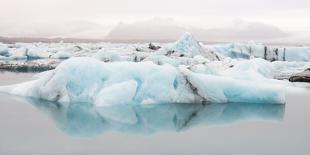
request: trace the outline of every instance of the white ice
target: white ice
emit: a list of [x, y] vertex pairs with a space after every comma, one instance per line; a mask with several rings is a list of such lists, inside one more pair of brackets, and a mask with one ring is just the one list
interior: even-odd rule
[[264, 81], [257, 82], [248, 80], [236, 79], [232, 77], [223, 77], [206, 73], [195, 73], [187, 69], [185, 66], [175, 67], [168, 64], [164, 65], [157, 65], [151, 62], [141, 62], [137, 63], [131, 62], [121, 62], [105, 63], [92, 58], [83, 57], [81, 58], [72, 58], [61, 63], [56, 69], [40, 75], [37, 80], [11, 86], [0, 87], [0, 91], [23, 96], [28, 96], [51, 101], [64, 102], [91, 102], [98, 106], [118, 104], [135, 104], [178, 103], [223, 102], [221, 103], [234, 102], [257, 103], [285, 103], [285, 93], [283, 88], [278, 84], [264, 83]]

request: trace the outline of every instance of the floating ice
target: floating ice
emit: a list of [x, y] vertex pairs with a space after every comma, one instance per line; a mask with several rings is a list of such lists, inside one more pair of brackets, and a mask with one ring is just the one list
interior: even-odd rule
[[36, 48], [38, 47], [35, 47], [27, 49], [26, 53], [25, 51], [25, 55], [29, 61], [29, 59], [37, 59], [48, 58], [52, 55], [51, 54], [45, 51], [43, 50], [45, 49]]
[[4, 44], [0, 43], [0, 56], [4, 57], [8, 57], [9, 56], [9, 52], [8, 47]]
[[51, 101], [64, 102], [89, 102], [94, 103], [98, 106], [135, 103], [141, 104], [168, 103], [188, 103], [211, 102], [219, 102], [223, 103], [230, 102], [263, 103], [285, 103], [285, 93], [283, 88], [270, 82], [265, 85], [263, 80], [259, 82], [247, 80], [235, 79], [232, 77], [222, 77], [218, 75], [209, 75], [213, 72], [205, 72], [195, 73], [185, 68], [185, 66], [177, 68], [170, 65], [157, 65], [151, 62], [142, 62], [138, 63], [130, 62], [123, 62], [105, 63], [92, 58], [72, 58], [63, 62], [54, 70], [48, 72], [36, 80], [11, 86], [0, 87], [0, 91], [17, 95], [33, 97]]
[[112, 52], [105, 50], [101, 50], [97, 52], [94, 57], [99, 60], [106, 62], [110, 62], [119, 61], [121, 60], [119, 53], [115, 52], [112, 51]]
[[285, 48], [283, 55], [285, 61], [310, 61], [310, 48], [308, 47], [287, 47], [289, 48]]
[[185, 75], [187, 80], [191, 82], [191, 87], [197, 89], [197, 94], [202, 97], [207, 101], [214, 103], [225, 103], [229, 102], [240, 103], [285, 103], [285, 95], [284, 86], [280, 85], [273, 84], [256, 81], [249, 81], [234, 79], [229, 77], [225, 77], [213, 75], [194, 73], [182, 67], [182, 71]]
[[204, 49], [201, 46], [198, 41], [194, 39], [192, 35], [189, 33], [185, 33], [180, 39], [171, 45], [172, 46], [168, 48], [168, 53], [165, 55], [175, 55], [175, 54], [179, 55], [183, 55], [187, 56], [192, 57], [196, 55], [200, 55], [204, 53]]
[[232, 58], [240, 58], [247, 59], [251, 58], [251, 56], [259, 58], [262, 58], [271, 61], [277, 61], [275, 60], [282, 61], [310, 61], [310, 48], [308, 47], [283, 47], [269, 46], [261, 44], [253, 43], [237, 43], [223, 44], [212, 46], [208, 46], [208, 50], [214, 51], [225, 55]]
[[26, 56], [27, 49], [23, 47], [19, 47], [21, 48], [14, 48], [10, 49], [9, 54], [9, 58], [12, 60], [23, 60], [27, 59], [27, 54]]
[[[45, 76], [33, 81], [23, 84], [16, 85], [11, 87], [7, 87], [6, 91], [13, 94], [34, 97], [52, 101], [67, 102], [73, 102], [77, 101], [82, 102], [91, 102], [98, 103], [99, 100], [107, 104], [111, 101], [111, 97], [98, 95], [99, 92], [112, 92], [116, 90], [123, 91], [123, 87], [118, 87], [120, 82], [134, 80], [137, 84], [137, 88], [130, 87], [128, 91], [134, 91], [134, 97], [131, 102], [136, 102], [143, 103], [147, 102], [162, 103], [160, 102], [175, 103], [181, 102], [188, 103], [196, 102], [195, 96], [187, 86], [186, 88], [186, 81], [181, 77], [176, 68], [169, 65], [158, 66], [150, 62], [136, 63], [129, 62], [109, 63], [104, 63], [92, 58], [73, 58], [62, 63], [54, 70]], [[120, 103], [122, 97], [117, 94], [109, 93], [108, 94], [120, 97]]]
[[[163, 43], [159, 45], [163, 48], [156, 50], [150, 50], [147, 43], [124, 44], [114, 43], [42, 43], [26, 43], [4, 44], [0, 44], [0, 62], [5, 66], [10, 66], [16, 64], [26, 64], [23, 66], [33, 66], [33, 64], [27, 65], [29, 63], [36, 63], [41, 61], [30, 62], [36, 59], [44, 59], [48, 61], [54, 60], [59, 61], [73, 57], [93, 57], [105, 62], [126, 61], [138, 62], [145, 61], [151, 61], [158, 65], [169, 64], [177, 67], [181, 65], [190, 66], [198, 72], [206, 72], [202, 66], [206, 64], [218, 64], [216, 67], [223, 69], [229, 67], [234, 66], [236, 61], [242, 61], [246, 59], [260, 58], [271, 61], [310, 62], [310, 53], [309, 47], [295, 47], [273, 46], [252, 42], [220, 44], [213, 45], [211, 44], [205, 45], [199, 42], [189, 33], [185, 33], [180, 39], [173, 43]], [[286, 78], [290, 75], [297, 72], [294, 70], [285, 71], [284, 69], [280, 71], [275, 70], [276, 74], [281, 74], [280, 76], [276, 75], [273, 77], [282, 78]], [[42, 70], [52, 68], [54, 67], [47, 67], [41, 64], [37, 64], [34, 66], [43, 66]], [[10, 70], [11, 67], [1, 67], [1, 70], [5, 69]], [[11, 61], [20, 61], [24, 63], [16, 63]], [[214, 69], [214, 65], [210, 68]], [[303, 70], [307, 68], [302, 68]]]
[[57, 53], [51, 56], [51, 58], [56, 59], [67, 59], [71, 57], [73, 57], [74, 54], [73, 51], [58, 51]]

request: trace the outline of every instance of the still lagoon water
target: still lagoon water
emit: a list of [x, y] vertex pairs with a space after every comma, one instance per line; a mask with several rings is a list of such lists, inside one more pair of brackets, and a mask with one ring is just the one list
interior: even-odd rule
[[[195, 104], [178, 104], [115, 106], [98, 109], [87, 103], [72, 103], [65, 105], [28, 98], [22, 98], [0, 94], [0, 154], [9, 155], [64, 155], [101, 154], [117, 155], [121, 154], [134, 155], [146, 154], [150, 155], [167, 154], [189, 155], [187, 154], [204, 155], [208, 154], [225, 155], [257, 155], [273, 155], [310, 154], [310, 88], [297, 88], [288, 91], [286, 105], [236, 104], [209, 104], [205, 105]], [[0, 85], [12, 84], [32, 79], [33, 74], [2, 72], [0, 76]]]

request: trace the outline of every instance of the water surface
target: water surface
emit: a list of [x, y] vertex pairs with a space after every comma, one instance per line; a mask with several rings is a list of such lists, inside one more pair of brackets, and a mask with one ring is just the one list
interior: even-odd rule
[[[102, 109], [95, 109], [89, 104], [72, 103], [63, 105], [26, 98], [18, 98], [2, 94], [0, 96], [0, 154], [12, 155], [27, 154], [35, 155], [50, 154], [70, 155], [85, 154], [131, 154], [135, 155], [144, 154], [156, 155], [161, 154], [178, 154], [182, 155], [193, 154], [203, 155], [208, 154], [228, 154], [245, 155], [278, 154], [285, 155], [310, 153], [310, 111], [310, 90], [294, 90], [288, 92], [286, 105], [260, 105], [228, 104], [192, 105], [184, 104], [132, 106], [111, 107]], [[0, 74], [0, 85], [11, 84], [31, 79], [33, 74], [20, 74], [4, 72]]]

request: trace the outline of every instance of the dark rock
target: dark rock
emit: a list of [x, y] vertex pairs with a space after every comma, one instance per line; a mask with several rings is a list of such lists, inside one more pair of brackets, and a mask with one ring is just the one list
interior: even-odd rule
[[17, 63], [11, 62], [0, 62], [0, 72], [4, 71], [17, 72], [41, 72], [49, 70], [55, 69], [59, 62], [52, 62], [44, 64], [35, 63], [27, 62], [15, 62]]
[[295, 74], [291, 76], [290, 75], [289, 81], [292, 82], [309, 82], [310, 84], [310, 68], [309, 68], [304, 71], [300, 73]]
[[161, 46], [157, 46], [151, 43], [149, 43], [149, 49], [153, 50], [157, 50], [161, 48]]

